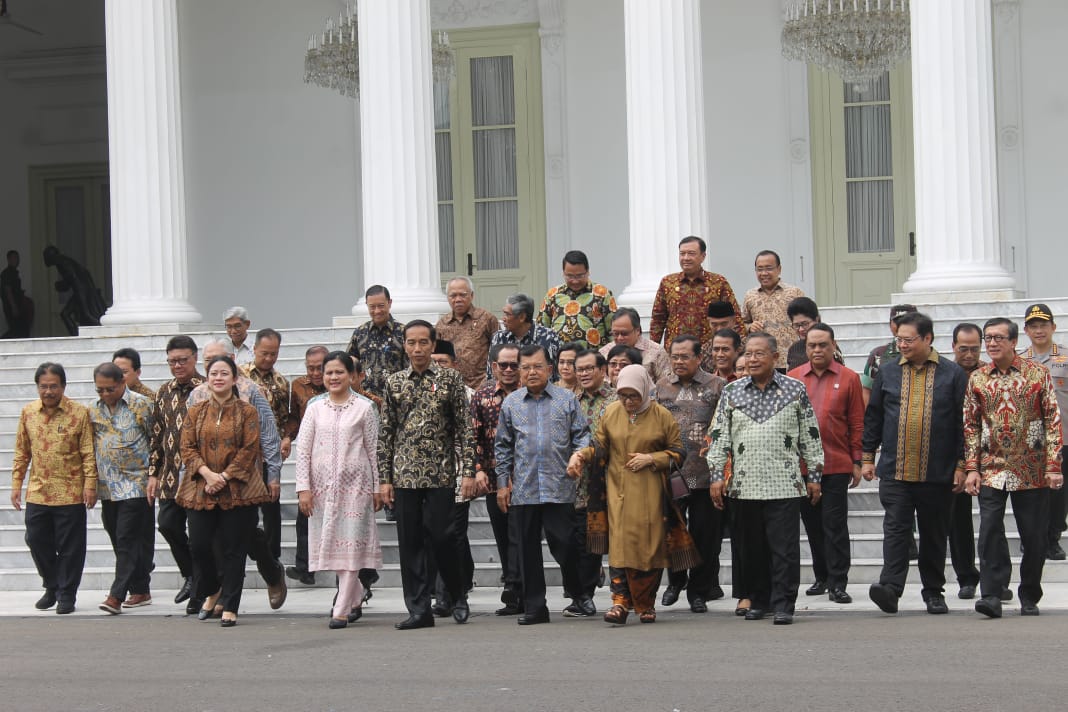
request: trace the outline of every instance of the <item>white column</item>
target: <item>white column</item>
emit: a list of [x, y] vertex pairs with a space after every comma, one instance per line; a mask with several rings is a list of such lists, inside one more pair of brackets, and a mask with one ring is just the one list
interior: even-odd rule
[[114, 303], [101, 320], [104, 325], [198, 323], [202, 317], [188, 301], [184, 181], [176, 0], [108, 0], [105, 5], [112, 261]]
[[[361, 0], [358, 6], [359, 26], [360, 96], [364, 285], [381, 284], [389, 288], [393, 301], [393, 316], [402, 321], [418, 317], [433, 321], [450, 308], [441, 289], [437, 215], [430, 42], [431, 32], [427, 0]], [[354, 315], [366, 316], [363, 298], [352, 310]]]
[[565, 36], [565, 0], [538, 0], [541, 47], [541, 74], [543, 117], [543, 136], [545, 159], [545, 187], [547, 252], [550, 264], [572, 247], [570, 236], [569, 181], [567, 134], [567, 58]]
[[[956, 0], [949, 2], [925, 0], [911, 3], [912, 67], [915, 169], [917, 268], [902, 288], [909, 295], [923, 294], [927, 302], [960, 301], [960, 292], [1011, 292], [1016, 282], [1002, 265], [999, 229], [991, 11], [990, 0]], [[970, 300], [979, 295], [963, 295]]]
[[707, 186], [700, 11], [700, 0], [674, 0], [664, 3], [645, 0], [624, 0], [627, 130], [631, 281], [618, 302], [635, 308], [648, 315], [660, 280], [667, 273], [678, 271], [677, 246], [680, 239], [690, 234], [708, 239]]

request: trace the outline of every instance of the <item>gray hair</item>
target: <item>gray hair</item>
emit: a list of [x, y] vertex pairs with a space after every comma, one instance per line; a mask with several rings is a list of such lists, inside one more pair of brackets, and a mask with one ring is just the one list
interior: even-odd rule
[[447, 281], [446, 287], [452, 282], [456, 281], [460, 281], [464, 282], [466, 286], [468, 291], [473, 295], [475, 292], [475, 287], [473, 282], [468, 276], [464, 275], [460, 275], [452, 278]]
[[506, 304], [511, 305], [513, 315], [516, 316], [520, 313], [525, 314], [527, 322], [533, 324], [534, 310], [534, 303], [531, 297], [525, 294], [519, 293], [507, 297]]
[[248, 312], [243, 306], [233, 306], [223, 312], [223, 321], [233, 318], [237, 318], [243, 321], [250, 321]]
[[224, 337], [212, 337], [202, 346], [202, 352], [208, 350], [208, 347], [218, 345], [224, 348], [227, 355], [234, 355], [234, 349], [232, 341], [228, 338]]

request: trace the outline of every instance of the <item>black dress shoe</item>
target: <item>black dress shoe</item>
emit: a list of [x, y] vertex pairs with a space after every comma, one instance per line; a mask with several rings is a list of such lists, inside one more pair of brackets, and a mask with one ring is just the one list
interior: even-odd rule
[[708, 595], [705, 600], [709, 601], [713, 601], [722, 599], [725, 595], [723, 589], [717, 584], [712, 586], [710, 590]]
[[790, 625], [793, 621], [793, 614], [787, 612], [783, 612], [775, 612], [773, 620], [773, 625]]
[[839, 604], [851, 604], [853, 601], [851, 595], [841, 588], [832, 589], [828, 594], [828, 599], [832, 602]]
[[450, 615], [450, 608], [442, 602], [440, 601], [434, 603], [431, 608], [431, 613], [438, 618], [443, 618]]
[[532, 625], [546, 623], [550, 623], [550, 617], [547, 609], [543, 609], [542, 611], [535, 613], [529, 613], [522, 615], [516, 620], [519, 625]]
[[1010, 588], [1006, 587], [1000, 592], [999, 597], [1000, 601], [1004, 602], [1008, 602], [1013, 600], [1014, 596], [1013, 592]]
[[1065, 551], [1059, 543], [1060, 542], [1054, 542], [1049, 545], [1046, 558], [1050, 560], [1065, 560], [1067, 555]]
[[56, 606], [56, 613], [62, 615], [73, 613], [75, 610], [75, 603], [72, 601], [59, 601]]
[[347, 627], [348, 623], [348, 618], [342, 619], [331, 617], [328, 626], [329, 629], [342, 629]]
[[203, 604], [203, 600], [190, 598], [187, 602], [186, 609], [186, 615], [197, 615], [201, 609]]
[[1021, 607], [1020, 612], [1021, 616], [1038, 616], [1040, 612], [1037, 604], [1027, 601], [1021, 600]]
[[804, 592], [809, 596], [823, 595], [823, 594], [827, 593], [827, 586], [825, 581], [817, 580]]
[[937, 595], [930, 597], [926, 602], [926, 609], [929, 614], [948, 614], [949, 610], [946, 602], [943, 596]]
[[469, 605], [466, 598], [461, 598], [453, 607], [451, 612], [454, 620], [457, 624], [463, 624], [468, 621], [470, 613]]
[[513, 604], [509, 604], [495, 610], [495, 615], [500, 616], [508, 616], [523, 614], [523, 608], [521, 605]]
[[412, 616], [400, 622], [396, 623], [394, 627], [398, 630], [409, 630], [430, 627], [434, 627], [435, 623], [434, 618], [430, 615], [423, 617], [418, 617]]
[[755, 620], [761, 620], [766, 616], [766, 611], [763, 609], [752, 607], [744, 614], [744, 619], [752, 621]]
[[695, 597], [690, 602], [690, 610], [694, 613], [706, 613], [708, 610], [705, 600], [699, 597]]
[[36, 609], [41, 610], [47, 610], [56, 604], [57, 599], [54, 591], [46, 590], [39, 600], [34, 604]]
[[680, 588], [670, 584], [665, 590], [661, 602], [664, 607], [675, 605], [674, 604], [678, 601], [681, 590]]
[[228, 628], [236, 626], [237, 622], [237, 618], [224, 618], [220, 620], [220, 627], [224, 628]]
[[895, 592], [885, 585], [877, 583], [873, 583], [870, 587], [869, 592], [870, 599], [883, 611], [887, 613], [894, 614], [898, 612], [899, 598]]
[[972, 585], [961, 585], [958, 594], [958, 598], [964, 600], [974, 599], [976, 591], [976, 586]]
[[192, 577], [186, 577], [182, 585], [178, 591], [174, 599], [175, 604], [179, 604], [189, 599], [192, 593], [193, 587], [193, 581]]
[[354, 623], [361, 618], [363, 614], [362, 607], [352, 608], [349, 613], [347, 617], [347, 623]]
[[990, 618], [1002, 618], [1002, 605], [1001, 601], [998, 597], [990, 596], [984, 596], [976, 601], [975, 606], [976, 612], [980, 613]]

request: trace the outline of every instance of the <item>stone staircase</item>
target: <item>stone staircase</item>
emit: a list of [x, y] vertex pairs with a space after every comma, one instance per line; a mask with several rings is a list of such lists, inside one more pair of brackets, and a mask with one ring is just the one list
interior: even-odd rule
[[[152, 336], [139, 327], [124, 335], [120, 329], [101, 330], [92, 336], [20, 340], [0, 342], [0, 590], [36, 590], [41, 585], [24, 542], [23, 515], [10, 506], [11, 464], [15, 432], [21, 407], [36, 397], [32, 373], [43, 360], [63, 363], [68, 377], [67, 396], [82, 403], [93, 400], [92, 368], [109, 359], [115, 350], [128, 345], [142, 353], [144, 382], [155, 389], [169, 378], [164, 349], [169, 334]], [[859, 585], [876, 579], [881, 565], [882, 512], [875, 486], [865, 483], [850, 492], [850, 526], [853, 560], [851, 579]], [[824, 308], [823, 319], [834, 326], [850, 365], [861, 369], [867, 351], [888, 339], [886, 320], [889, 306]], [[341, 349], [348, 341], [350, 327], [284, 330], [282, 347], [277, 367], [287, 378], [304, 374], [303, 355], [308, 346], [320, 343]], [[469, 536], [476, 565], [476, 585], [490, 587], [498, 585], [500, 568], [484, 501], [472, 504]], [[991, 316], [1005, 314], [1018, 319], [1027, 303], [1007, 302], [998, 304], [950, 305], [929, 310], [936, 323], [937, 347], [946, 351], [952, 326], [963, 319], [981, 322]], [[114, 561], [109, 541], [99, 522], [99, 506], [89, 514], [88, 550], [82, 589], [103, 590], [111, 584]], [[292, 564], [295, 537], [296, 498], [294, 490], [294, 467], [291, 457], [282, 471], [283, 562]], [[379, 586], [400, 587], [395, 525], [378, 515], [384, 560]], [[153, 588], [163, 593], [177, 589], [180, 579], [166, 544], [157, 533]], [[1068, 565], [1050, 561], [1046, 570], [1046, 581], [1068, 582]], [[720, 582], [730, 582], [730, 545], [724, 541]], [[803, 581], [812, 580], [807, 543], [802, 535]], [[1010, 516], [1006, 521], [1013, 557], [1019, 556], [1015, 524]], [[546, 549], [547, 577], [550, 585], [560, 585], [559, 574]], [[200, 345], [221, 331], [187, 331]], [[1048, 301], [1056, 314], [1068, 314], [1068, 299]], [[248, 566], [247, 586], [263, 586], [253, 565]], [[333, 576], [326, 574], [319, 576], [320, 585], [333, 585]], [[947, 566], [947, 581], [954, 581], [951, 568]], [[914, 566], [909, 581], [919, 581]], [[978, 512], [972, 512], [978, 530]]]

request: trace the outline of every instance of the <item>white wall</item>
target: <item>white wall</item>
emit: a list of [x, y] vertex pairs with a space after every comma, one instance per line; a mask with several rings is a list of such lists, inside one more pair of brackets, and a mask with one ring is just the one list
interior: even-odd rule
[[1022, 77], [1023, 81], [1022, 104], [1026, 216], [1029, 247], [1028, 253], [1029, 295], [1037, 298], [1065, 295], [1064, 265], [1068, 263], [1068, 234], [1065, 210], [1068, 202], [1068, 87], [1062, 75], [1068, 66], [1068, 3], [1063, 0], [1029, 0], [1020, 3]]
[[362, 290], [359, 214], [357, 107], [356, 101], [302, 82], [306, 41], [341, 7], [336, 0], [229, 0], [225, 2], [179, 2], [179, 20], [191, 301], [210, 323], [221, 323], [221, 311], [232, 304], [248, 306], [254, 327], [326, 326], [334, 316], [347, 314]]

